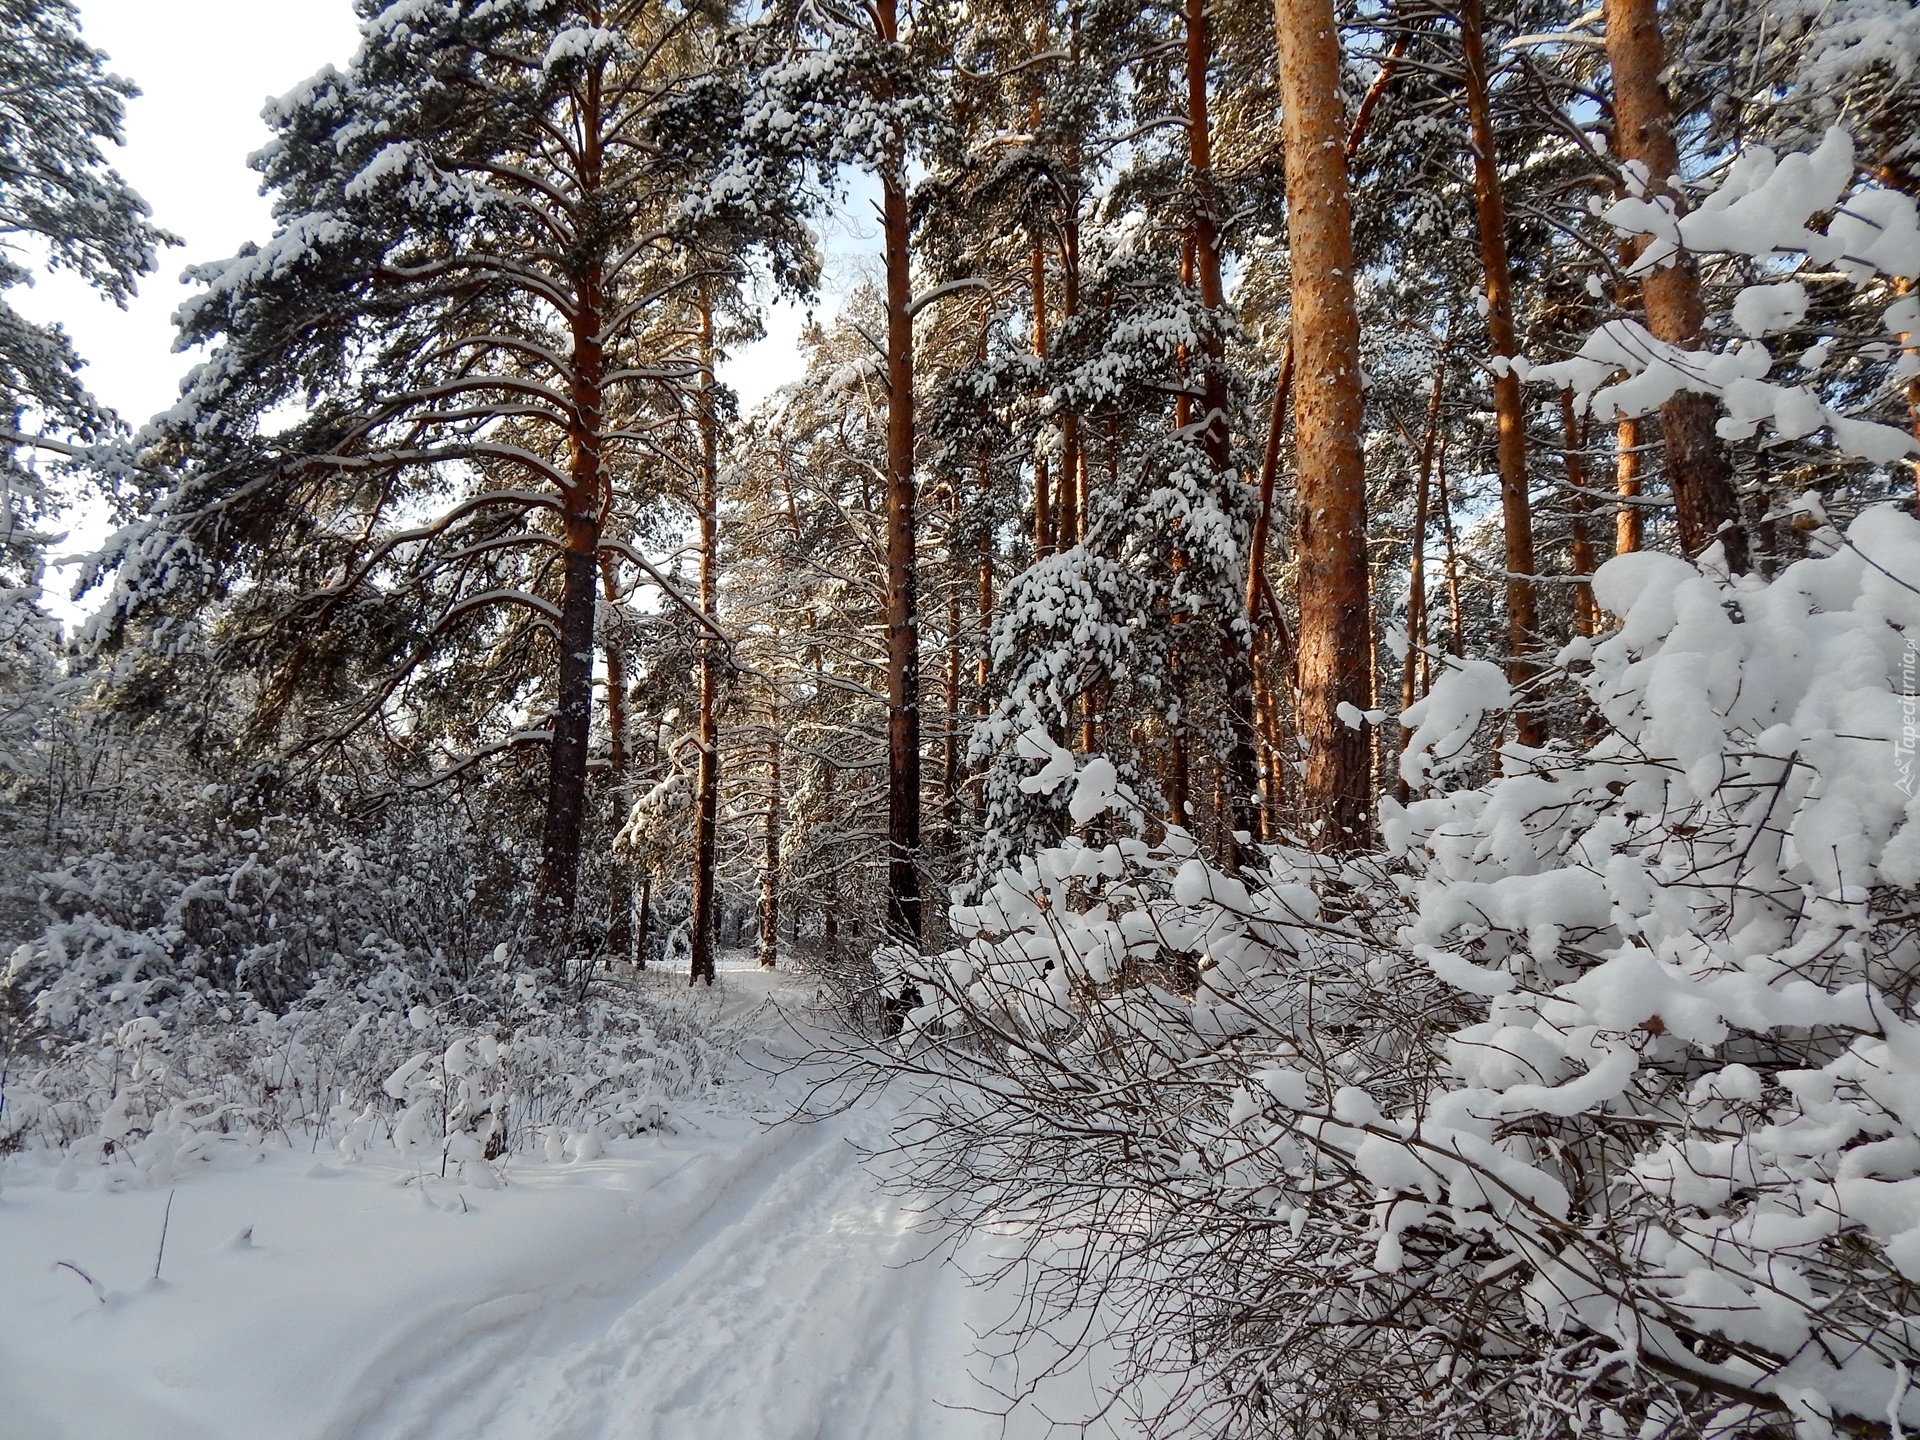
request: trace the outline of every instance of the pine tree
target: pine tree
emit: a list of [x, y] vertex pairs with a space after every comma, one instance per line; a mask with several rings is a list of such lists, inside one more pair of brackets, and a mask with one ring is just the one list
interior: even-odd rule
[[[1656, 0], [1607, 0], [1605, 33], [1613, 86], [1613, 112], [1623, 158], [1640, 166], [1639, 183], [1650, 196], [1678, 207], [1681, 200], [1670, 182], [1681, 173], [1674, 106], [1661, 75], [1667, 64]], [[1709, 396], [1683, 391], [1661, 406], [1661, 424], [1682, 549], [1697, 555], [1718, 537], [1730, 566], [1738, 572], [1748, 568], [1748, 548], [1726, 449], [1715, 428], [1720, 409]], [[1700, 340], [1705, 313], [1692, 260], [1682, 255], [1676, 262], [1655, 267], [1640, 280], [1648, 327], [1659, 340], [1692, 348]]]
[[1322, 842], [1336, 848], [1357, 846], [1365, 832], [1370, 789], [1367, 741], [1350, 717], [1369, 707], [1369, 617], [1360, 338], [1355, 306], [1352, 219], [1344, 145], [1347, 130], [1339, 96], [1340, 41], [1328, 0], [1276, 0], [1275, 13], [1285, 138], [1294, 340], [1300, 618], [1298, 643], [1301, 735], [1308, 748], [1304, 804], [1320, 823]]
[[[549, 919], [571, 910], [587, 808], [596, 618], [604, 557], [625, 574], [652, 568], [632, 542], [651, 497], [700, 450], [695, 297], [737, 284], [752, 247], [785, 279], [805, 268], [809, 245], [776, 162], [741, 171], [728, 144], [742, 131], [745, 75], [716, 16], [621, 4], [440, 0], [398, 8], [365, 4], [364, 44], [348, 72], [323, 71], [272, 111], [276, 139], [256, 161], [277, 201], [275, 238], [197, 274], [205, 290], [183, 310], [183, 338], [215, 347], [162, 427], [152, 457], [173, 468], [165, 516], [129, 557], [135, 606], [176, 607], [200, 594], [224, 595], [219, 639], [231, 661], [262, 670], [262, 727], [277, 744], [323, 759], [353, 733], [405, 716], [407, 778], [424, 784], [529, 746], [547, 755], [538, 897]], [[280, 431], [266, 417], [291, 401], [305, 414]]]
[[67, 0], [0, 0], [0, 792], [25, 779], [34, 752], [28, 735], [46, 714], [47, 688], [58, 678], [59, 627], [43, 607], [42, 581], [49, 533], [73, 498], [43, 466], [71, 471], [85, 446], [112, 436], [119, 423], [80, 380], [83, 363], [59, 325], [38, 325], [17, 313], [5, 293], [28, 283], [39, 266], [74, 273], [100, 294], [125, 305], [139, 277], [155, 268], [157, 248], [173, 238], [149, 223], [150, 210], [107, 163], [104, 147], [121, 143], [125, 102], [138, 93], [132, 83], [108, 72], [105, 57], [82, 38], [77, 8]]

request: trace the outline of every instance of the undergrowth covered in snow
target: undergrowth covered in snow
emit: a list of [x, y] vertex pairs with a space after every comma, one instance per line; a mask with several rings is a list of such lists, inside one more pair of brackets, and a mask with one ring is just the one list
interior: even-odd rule
[[265, 813], [233, 787], [212, 784], [142, 797], [134, 785], [113, 786], [117, 825], [84, 806], [84, 829], [112, 845], [65, 855], [51, 847], [0, 886], [17, 942], [0, 970], [0, 1151], [39, 1150], [60, 1161], [62, 1181], [165, 1184], [187, 1169], [281, 1143], [328, 1149], [351, 1161], [375, 1146], [392, 1146], [421, 1168], [465, 1167], [470, 1183], [487, 1184], [499, 1156], [538, 1146], [552, 1158], [592, 1158], [603, 1141], [663, 1124], [673, 1103], [710, 1087], [738, 1036], [636, 978], [611, 975], [591, 941], [543, 938], [518, 919], [519, 876], [488, 837], [429, 808], [358, 822]]
[[1449, 790], [1446, 765], [1507, 701], [1505, 686], [1469, 662], [1448, 672], [1416, 713], [1403, 770], [1424, 796], [1383, 810], [1384, 854], [1350, 861], [1274, 847], [1260, 869], [1224, 874], [1177, 828], [1157, 843], [1107, 761], [1074, 761], [1036, 729], [1041, 785], [1068, 785], [1080, 834], [1003, 872], [980, 903], [951, 912], [958, 949], [902, 965], [924, 999], [884, 1063], [942, 1079], [908, 1137], [923, 1179], [971, 1199], [974, 1215], [1071, 1228], [1084, 1242], [1044, 1267], [1043, 1295], [1065, 1309], [1116, 1297], [1135, 1365], [1182, 1378], [1181, 1396], [1158, 1416], [1165, 1433], [1344, 1435], [1758, 1434], [1786, 1424], [1805, 1437], [1920, 1424], [1915, 1284], [1920, 1282], [1920, 1022], [1914, 1006], [1920, 804], [1914, 768], [1920, 625], [1920, 522], [1887, 506], [1812, 537], [1820, 551], [1769, 582], [1642, 552], [1603, 565], [1594, 591], [1620, 627], [1560, 656], [1600, 717], [1583, 749], [1500, 747], [1498, 777]]
[[322, 997], [278, 1013], [252, 1003], [230, 1020], [167, 1029], [151, 1016], [130, 1020], [106, 1035], [11, 1055], [0, 1117], [0, 1148], [46, 1152], [60, 1163], [60, 1182], [165, 1185], [194, 1167], [250, 1157], [265, 1145], [298, 1145], [353, 1162], [378, 1146], [425, 1170], [458, 1169], [467, 1183], [489, 1188], [496, 1180], [495, 1160], [537, 1147], [551, 1160], [597, 1158], [602, 1142], [670, 1124], [670, 1108], [715, 1084], [739, 1036], [687, 1009], [622, 985], [604, 985], [584, 1001], [529, 989], [493, 1009], [493, 1019], [464, 1021], [422, 1004], [402, 1010], [349, 996]]

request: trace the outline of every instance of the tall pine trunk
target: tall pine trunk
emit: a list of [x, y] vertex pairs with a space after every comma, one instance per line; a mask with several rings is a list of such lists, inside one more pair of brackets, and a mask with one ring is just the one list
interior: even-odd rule
[[[1189, 707], [1186, 683], [1188, 615], [1171, 610], [1169, 601], [1155, 616], [1157, 622], [1163, 624], [1169, 637], [1167, 652], [1168, 691], [1172, 701], [1165, 745], [1161, 788], [1166, 802], [1166, 823], [1184, 828], [1190, 824], [1189, 803], [1190, 762], [1187, 741]], [[1176, 376], [1179, 384], [1174, 411], [1175, 432], [1185, 432], [1192, 423], [1191, 354], [1183, 344], [1176, 349]], [[1182, 243], [1179, 279], [1183, 288], [1195, 285], [1195, 237], [1190, 231]], [[1169, 564], [1176, 574], [1185, 568], [1186, 557], [1176, 538]]]
[[[1406, 649], [1401, 663], [1400, 708], [1403, 713], [1416, 702], [1420, 661], [1427, 642], [1425, 556], [1432, 474], [1439, 433], [1448, 352], [1444, 349], [1434, 377], [1426, 425], [1418, 460], [1413, 526], [1408, 571], [1408, 594], [1405, 631]], [[1395, 769], [1396, 800], [1403, 805], [1410, 800], [1410, 785]], [[1402, 723], [1398, 750], [1403, 754], [1413, 733]]]
[[[1246, 596], [1249, 623], [1253, 626], [1253, 694], [1260, 749], [1261, 802], [1260, 817], [1262, 838], [1271, 842], [1281, 838], [1280, 813], [1284, 789], [1284, 764], [1280, 693], [1272, 678], [1275, 646], [1284, 654], [1291, 649], [1284, 617], [1264, 571], [1271, 528], [1275, 487], [1295, 369], [1295, 344], [1290, 332], [1280, 367], [1260, 474], [1258, 506], [1250, 544]], [[1396, 79], [1414, 33], [1411, 27], [1401, 30], [1357, 110], [1348, 131], [1344, 152], [1349, 167], [1362, 146], [1373, 116]], [[1288, 676], [1297, 679], [1297, 654], [1287, 668]], [[1260, 617], [1264, 611], [1271, 634], [1262, 633]]]
[[714, 930], [720, 754], [718, 741], [719, 657], [712, 627], [718, 622], [717, 503], [718, 469], [718, 419], [714, 409], [713, 335], [711, 306], [703, 294], [700, 300], [700, 353], [701, 379], [698, 414], [701, 454], [699, 475], [700, 603], [707, 622], [701, 636], [695, 850], [690, 925], [691, 959], [689, 984], [715, 981]]
[[[1251, 612], [1243, 609], [1222, 618], [1220, 639], [1229, 730], [1228, 750], [1223, 759], [1224, 826], [1228, 842], [1223, 848], [1231, 866], [1239, 864], [1244, 844], [1259, 831], [1258, 793], [1260, 785], [1255, 712], [1254, 669], [1246, 638], [1250, 634]], [[1217, 315], [1225, 306], [1219, 235], [1219, 197], [1212, 168], [1208, 81], [1211, 50], [1205, 0], [1185, 0], [1185, 41], [1189, 156], [1196, 201], [1192, 224], [1196, 272], [1202, 307]], [[1203, 357], [1202, 395], [1205, 448], [1213, 474], [1224, 484], [1232, 466], [1231, 426], [1220, 336], [1208, 336]]]
[[[1666, 62], [1656, 0], [1604, 0], [1605, 43], [1613, 81], [1615, 131], [1623, 158], [1646, 167], [1648, 194], [1682, 203], [1667, 181], [1679, 171], [1672, 102], [1662, 78]], [[1688, 556], [1696, 556], [1719, 537], [1731, 569], [1739, 573], [1748, 569], [1747, 538], [1741, 524], [1730, 458], [1714, 427], [1721, 411], [1713, 397], [1682, 391], [1659, 408], [1680, 546]], [[1697, 273], [1687, 256], [1677, 263], [1656, 268], [1640, 279], [1648, 329], [1661, 341], [1689, 348], [1698, 344], [1705, 316]]]
[[[881, 179], [887, 328], [887, 644], [889, 724], [888, 827], [888, 921], [898, 937], [916, 944], [923, 934], [920, 885], [921, 779], [914, 462], [915, 416], [913, 327], [905, 154], [902, 144], [890, 156]], [[881, 40], [898, 43], [897, 0], [877, 0], [875, 12]]]
[[[607, 771], [612, 806], [621, 803], [628, 755], [626, 728], [627, 677], [624, 653], [616, 642], [606, 647], [606, 715], [609, 737]], [[617, 961], [630, 962], [633, 948], [632, 876], [627, 863], [616, 855], [609, 857], [607, 953]], [[601, 554], [600, 573], [604, 600], [611, 611], [620, 603], [613, 555]]]
[[[1068, 409], [1060, 418], [1062, 441], [1062, 516], [1056, 525], [1061, 549], [1069, 549], [1085, 540], [1090, 500], [1088, 492], [1086, 462], [1081, 437], [1078, 413]], [[1060, 251], [1061, 277], [1061, 316], [1063, 325], [1071, 322], [1079, 313], [1079, 221], [1070, 210], [1063, 224]]]
[[[1284, 638], [1284, 619], [1273, 604], [1265, 572], [1279, 464], [1295, 364], [1294, 347], [1290, 336], [1276, 381], [1259, 479], [1258, 505], [1250, 539], [1244, 602], [1252, 631], [1253, 699], [1259, 731], [1260, 833], [1263, 841], [1279, 840], [1279, 807], [1282, 799], [1284, 758], [1278, 740], [1278, 696], [1273, 674], [1276, 648]], [[1268, 622], [1263, 628], [1260, 618], [1265, 610]]]
[[[1562, 390], [1560, 398], [1564, 461], [1570, 493], [1570, 516], [1571, 568], [1574, 576], [1587, 577], [1595, 571], [1596, 563], [1590, 536], [1591, 496], [1584, 458], [1584, 436], [1574, 408], [1571, 391]], [[1576, 634], [1590, 638], [1598, 632], [1599, 617], [1591, 583], [1582, 582], [1575, 587]]]
[[776, 697], [769, 704], [768, 777], [768, 805], [762, 839], [763, 845], [759, 924], [759, 960], [763, 968], [775, 968], [778, 957], [778, 929], [780, 917], [780, 850], [784, 799], [780, 731], [780, 708]]
[[[1545, 727], [1532, 698], [1539, 669], [1533, 658], [1538, 644], [1537, 599], [1524, 413], [1520, 378], [1508, 362], [1495, 373], [1493, 387], [1504, 538], [1508, 624], [1508, 678], [1518, 700], [1514, 713], [1518, 743], [1535, 748], [1545, 743]], [[1511, 271], [1506, 239], [1506, 219], [1492, 115], [1481, 0], [1462, 0], [1459, 15], [1463, 46], [1464, 78], [1470, 125], [1476, 205], [1491, 352], [1496, 359], [1511, 362], [1519, 353], [1514, 322]]]
[[1309, 749], [1303, 796], [1304, 812], [1318, 820], [1317, 841], [1328, 848], [1356, 847], [1368, 833], [1369, 749], [1366, 736], [1338, 718], [1341, 704], [1365, 709], [1370, 629], [1359, 329], [1353, 286], [1354, 257], [1341, 92], [1341, 53], [1332, 0], [1274, 0], [1283, 122], [1296, 365], [1295, 398], [1300, 619], [1297, 641], [1300, 729]]
[[1458, 559], [1447, 475], [1446, 448], [1444, 434], [1436, 458], [1435, 480], [1436, 498], [1442, 524], [1449, 609], [1449, 653], [1464, 658], [1464, 636]]
[[950, 485], [947, 531], [946, 638], [944, 689], [944, 722], [941, 740], [941, 785], [944, 844], [949, 853], [957, 852], [957, 806], [959, 790], [959, 741], [962, 700], [962, 593], [965, 571], [961, 555], [962, 484], [957, 474]]
[[[608, 729], [608, 772], [617, 783], [624, 777], [628, 756], [628, 738], [626, 732], [627, 678], [625, 655], [618, 645], [609, 644], [605, 652], [606, 676], [606, 718]], [[604, 599], [611, 612], [620, 604], [614, 558], [612, 554], [604, 553], [600, 557], [600, 575]]]
[[[575, 904], [585, 811], [592, 715], [596, 609], [599, 580], [598, 546], [607, 485], [602, 439], [604, 403], [603, 388], [604, 259], [596, 252], [582, 263], [576, 287], [570, 396], [574, 412], [563, 501], [564, 531], [557, 673], [541, 861], [536, 881], [536, 913], [551, 924], [569, 917]], [[581, 108], [580, 191], [586, 203], [596, 203], [601, 181], [601, 79], [597, 69], [589, 75]]]
[[[1044, 455], [1036, 455], [1034, 463], [1034, 554], [1036, 560], [1048, 557], [1060, 548], [1049, 465]], [[1030, 251], [1031, 353], [1044, 365], [1048, 348], [1046, 261], [1044, 249], [1036, 240]], [[1044, 392], [1036, 389], [1036, 396]]]
[[1618, 555], [1642, 550], [1644, 542], [1644, 520], [1639, 498], [1642, 494], [1641, 461], [1642, 427], [1636, 418], [1619, 420], [1616, 430], [1616, 493], [1620, 501], [1616, 517], [1615, 551]]

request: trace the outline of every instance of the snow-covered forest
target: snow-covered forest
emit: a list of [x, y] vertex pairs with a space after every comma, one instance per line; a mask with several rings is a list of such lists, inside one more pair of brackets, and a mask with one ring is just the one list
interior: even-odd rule
[[[186, 276], [164, 413], [119, 416], [94, 396], [69, 333], [13, 305], [37, 277], [64, 273], [114, 301], [172, 278], [174, 240], [113, 166], [142, 57], [94, 48], [78, 0], [0, 2], [0, 1436], [734, 1438], [1088, 1435], [1316, 1440], [1896, 1440], [1920, 1426], [1920, 11], [1915, 0], [755, 0], [356, 0], [358, 50], [267, 105], [264, 149], [180, 159], [256, 170], [272, 229]], [[725, 368], [791, 306], [808, 313], [787, 385], [743, 404]], [[111, 517], [71, 596], [47, 588], [80, 513]], [[822, 268], [829, 235], [867, 247], [852, 283]]]

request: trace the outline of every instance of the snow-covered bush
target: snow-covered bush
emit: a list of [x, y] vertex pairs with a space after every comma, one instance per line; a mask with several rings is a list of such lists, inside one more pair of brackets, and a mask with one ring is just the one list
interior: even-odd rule
[[493, 891], [513, 885], [512, 865], [478, 837], [462, 835], [429, 809], [375, 824], [348, 826], [330, 818], [236, 814], [229, 787], [206, 787], [171, 824], [151, 814], [137, 819], [97, 850], [59, 856], [13, 884], [28, 893], [38, 921], [11, 952], [4, 980], [32, 1024], [62, 1036], [102, 1034], [134, 1018], [153, 1017], [169, 1028], [251, 1002], [280, 1010], [323, 984], [394, 1003], [432, 1002], [487, 988], [484, 960], [503, 937]]
[[[1123, 1321], [1137, 1367], [1177, 1379], [1157, 1418], [1166, 1433], [1417, 1436], [1894, 1434], [1920, 1423], [1913, 1316], [1920, 1270], [1920, 943], [1920, 783], [1920, 522], [1880, 507], [1767, 584], [1644, 552], [1609, 561], [1594, 586], [1619, 628], [1562, 656], [1606, 724], [1588, 751], [1503, 749], [1497, 779], [1385, 809], [1386, 855], [1348, 861], [1274, 849], [1259, 870], [1222, 874], [1176, 829], [1158, 843], [1071, 839], [1004, 872], [979, 904], [952, 912], [959, 948], [916, 967], [924, 1003], [887, 1063], [940, 1077], [912, 1135], [925, 1175], [974, 1200], [974, 1216], [1072, 1224], [1083, 1243], [1045, 1252], [1043, 1296], [1066, 1306], [1096, 1280]], [[1420, 786], [1502, 695], [1469, 665], [1443, 676], [1421, 711], [1404, 770]], [[1097, 757], [1071, 780], [1076, 822], [1133, 804]]]
[[[1635, 192], [1595, 211], [1615, 234], [1643, 246], [1626, 273], [1637, 277], [1690, 256], [1744, 259], [1764, 281], [1739, 290], [1728, 317], [1739, 334], [1721, 348], [1686, 349], [1660, 340], [1634, 319], [1612, 319], [1591, 334], [1574, 357], [1548, 366], [1511, 362], [1525, 380], [1573, 390], [1578, 408], [1604, 420], [1648, 414], [1682, 390], [1715, 396], [1727, 410], [1716, 426], [1723, 440], [1747, 441], [1764, 427], [1773, 443], [1798, 440], [1827, 428], [1838, 451], [1873, 463], [1892, 462], [1920, 448], [1906, 428], [1864, 417], [1874, 411], [1895, 415], [1907, 408], [1900, 387], [1920, 372], [1911, 336], [1920, 329], [1920, 302], [1906, 290], [1920, 275], [1920, 214], [1912, 197], [1873, 181], [1856, 182], [1855, 146], [1847, 131], [1834, 127], [1814, 150], [1778, 157], [1764, 145], [1742, 150], [1716, 182], [1703, 186], [1697, 207], [1681, 215], [1670, 195], [1647, 195], [1645, 173], [1629, 173]], [[1878, 316], [1878, 333], [1845, 338], [1842, 359], [1858, 363], [1828, 367], [1836, 341], [1829, 337], [1799, 353], [1798, 374], [1783, 383], [1766, 379], [1779, 367], [1764, 338], [1795, 332], [1810, 310], [1809, 284], [1833, 290], [1854, 290], [1861, 309]]]
[[13, 827], [0, 869], [0, 1149], [66, 1150], [69, 1179], [92, 1171], [153, 1181], [277, 1134], [353, 1155], [390, 1140], [409, 1155], [456, 1163], [540, 1144], [578, 1150], [659, 1123], [669, 1102], [705, 1086], [733, 1042], [690, 1012], [657, 1003], [606, 973], [591, 918], [559, 938], [526, 923], [527, 863], [511, 832], [483, 829], [464, 806], [422, 802], [360, 818], [309, 802], [292, 814], [267, 806], [261, 783], [218, 783], [182, 755], [72, 722], [51, 728], [44, 783]]
[[671, 1107], [708, 1088], [730, 1058], [737, 1035], [682, 1005], [628, 989], [576, 1003], [526, 978], [486, 1023], [459, 1019], [455, 1008], [380, 1002], [338, 994], [319, 994], [277, 1015], [252, 1003], [228, 1020], [164, 1026], [154, 1018], [131, 1019], [103, 1037], [10, 1055], [0, 1107], [0, 1149], [59, 1154], [59, 1183], [163, 1184], [199, 1166], [248, 1157], [266, 1143], [296, 1143], [348, 1164], [379, 1154], [487, 1187], [497, 1183], [497, 1158], [538, 1148], [551, 1160], [595, 1158], [603, 1141], [670, 1124]]

